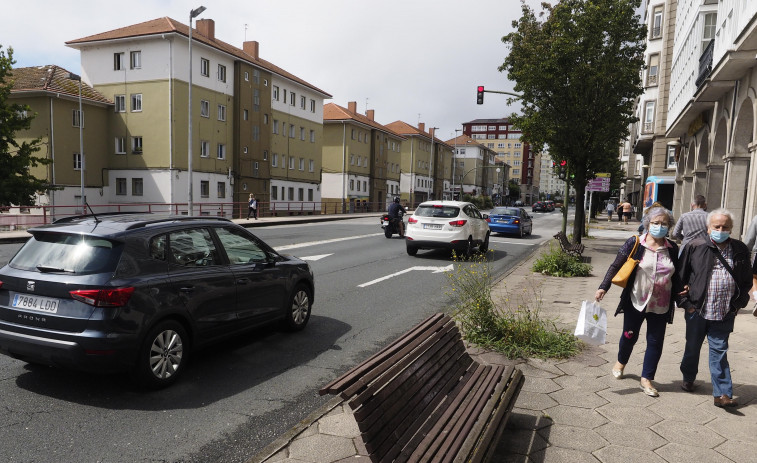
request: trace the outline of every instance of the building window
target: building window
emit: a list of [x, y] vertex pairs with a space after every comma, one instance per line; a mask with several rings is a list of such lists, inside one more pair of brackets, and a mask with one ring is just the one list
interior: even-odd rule
[[291, 138], [295, 138], [295, 126], [292, 124], [290, 124], [289, 129], [289, 137]]
[[217, 185], [217, 197], [220, 198], [225, 198], [226, 196], [226, 186], [225, 182], [218, 182]]
[[243, 120], [246, 121], [248, 120], [248, 111], [249, 110], [245, 109], [243, 111]]
[[253, 161], [253, 175], [257, 177], [259, 173], [259, 162], [255, 161], [254, 163]]
[[301, 109], [305, 110], [306, 108], [307, 99], [305, 96], [301, 96], [300, 99], [300, 105]]
[[132, 196], [143, 196], [143, 179], [141, 178], [133, 178], [132, 181]]
[[658, 84], [659, 58], [659, 54], [650, 55], [647, 73], [647, 86], [654, 86]]
[[83, 123], [82, 116], [83, 116], [81, 111], [77, 110], [72, 110], [72, 123], [74, 127], [78, 127], [83, 126], [82, 121]]
[[289, 187], [288, 190], [288, 198], [290, 201], [294, 200], [294, 189], [293, 187]]
[[205, 158], [209, 157], [209, 148], [210, 144], [209, 141], [204, 140], [200, 140], [200, 157]]
[[272, 86], [272, 99], [276, 101], [279, 101], [279, 87], [277, 86]]
[[114, 70], [118, 71], [120, 70], [124, 70], [125, 68], [124, 58], [125, 59], [124, 53], [114, 53]]
[[659, 6], [654, 8], [652, 23], [651, 32], [651, 38], [657, 38], [661, 37], [662, 18], [663, 10], [663, 6]]
[[352, 179], [350, 180], [350, 184], [349, 188], [350, 190], [354, 190], [354, 180]]
[[126, 111], [125, 106], [125, 95], [115, 95], [114, 97], [114, 101], [115, 105], [114, 106], [115, 112], [124, 112]]
[[253, 141], [258, 141], [260, 137], [260, 127], [258, 126], [253, 126], [252, 129], [252, 137]]
[[136, 137], [132, 137], [132, 153], [135, 154], [142, 154], [143, 148], [143, 140], [141, 136], [134, 136]]
[[666, 165], [668, 169], [673, 169], [677, 168], [676, 155], [676, 146], [668, 145], [667, 148], [667, 160]]
[[131, 111], [133, 112], [137, 112], [142, 111], [142, 94], [132, 94], [131, 97]]
[[702, 48], [700, 53], [705, 49], [711, 40], [715, 38], [716, 26], [716, 21], [717, 13], [709, 13], [704, 15], [703, 25]]
[[290, 170], [294, 170], [295, 166], [295, 160], [294, 156], [289, 155], [289, 168]]
[[260, 110], [260, 93], [259, 89], [255, 88], [254, 90], [253, 88], [253, 108], [255, 112], [259, 112]]
[[244, 73], [244, 79], [245, 81], [249, 81], [249, 74], [246, 70]]
[[310, 142], [313, 143], [315, 142], [315, 132], [314, 130], [310, 130]]
[[315, 100], [311, 99], [310, 102], [310, 111], [313, 113], [315, 113], [316, 109], [316, 104]]
[[271, 164], [273, 167], [277, 167], [278, 165], [278, 155], [277, 153], [273, 153]]
[[269, 151], [265, 150], [263, 152], [263, 160], [266, 161], [268, 160], [268, 152]]
[[209, 118], [209, 101], [205, 100], [201, 100], [200, 104], [201, 108], [201, 109], [200, 113], [201, 117]]
[[302, 188], [298, 188], [298, 200], [300, 201], [304, 201], [304, 189]]
[[295, 92], [290, 92], [290, 104], [291, 106], [295, 106], [296, 99], [296, 95]]
[[203, 198], [208, 198], [209, 196], [209, 181], [205, 180], [201, 180], [203, 181], [200, 181], [200, 196]]
[[255, 84], [259, 84], [260, 82], [260, 71], [256, 69], [254, 69], [253, 72], [253, 81]]
[[300, 127], [300, 139], [303, 141], [307, 140], [306, 139], [306, 131], [304, 127]]
[[309, 188], [308, 191], [308, 201], [312, 201], [311, 202], [315, 199], [312, 198], [314, 197], [313, 193], [313, 189], [311, 188]]
[[273, 200], [277, 200], [278, 198], [278, 189], [276, 186], [272, 186], [271, 189], [271, 199]]
[[82, 166], [82, 157], [80, 153], [74, 153], [73, 156], [73, 164], [74, 170], [81, 170]]
[[141, 51], [133, 51], [131, 52], [130, 53], [130, 68], [133, 69], [140, 69], [141, 67]]
[[300, 171], [304, 171], [305, 167], [305, 162], [304, 158], [300, 158], [299, 161], [299, 169]]
[[226, 106], [224, 105], [220, 105], [219, 103], [218, 108], [218, 120], [221, 121], [226, 121]]
[[226, 82], [226, 66], [224, 65], [219, 64], [218, 67], [217, 75], [217, 79], [222, 82]]
[[220, 144], [219, 142], [217, 149], [217, 157], [220, 161], [225, 159], [226, 152], [226, 148], [225, 144]]
[[127, 193], [127, 179], [125, 178], [116, 178], [116, 195], [126, 195]]
[[314, 160], [310, 159], [312, 160], [309, 160], [309, 172], [314, 172]]
[[115, 153], [118, 154], [126, 154], [125, 139], [124, 137], [115, 137]]
[[272, 128], [272, 132], [275, 134], [279, 134], [279, 121], [275, 119], [273, 121]]
[[644, 112], [643, 133], [651, 133], [653, 130], [654, 117], [655, 103], [654, 101], [646, 101], [644, 108]]
[[209, 60], [204, 58], [201, 58], [200, 62], [201, 74], [202, 76], [209, 77], [209, 69], [210, 67]]

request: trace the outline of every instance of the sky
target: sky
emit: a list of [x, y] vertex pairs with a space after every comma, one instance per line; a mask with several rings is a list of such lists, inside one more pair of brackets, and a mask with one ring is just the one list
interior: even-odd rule
[[[277, 2], [216, 0], [133, 0], [115, 3], [89, 0], [26, 0], [14, 2], [0, 20], [0, 46], [14, 49], [15, 67], [57, 65], [77, 74], [81, 72], [79, 52], [64, 45], [67, 41], [166, 16], [185, 24], [189, 23], [189, 11], [201, 5], [208, 9], [198, 17], [215, 20], [216, 38], [239, 48], [246, 39], [260, 42], [260, 57], [288, 71], [332, 95], [330, 102], [346, 107], [348, 102], [355, 101], [359, 112], [374, 108], [376, 121], [385, 125], [400, 119], [414, 126], [421, 122], [428, 128], [437, 127], [436, 136], [445, 141], [453, 138], [464, 122], [476, 119], [506, 117], [518, 110], [517, 104], [508, 107], [506, 95], [486, 93], [484, 105], [476, 105], [476, 86], [481, 85], [490, 90], [513, 91], [513, 85], [499, 69], [508, 51], [501, 38], [512, 30], [512, 21], [521, 16], [521, 6], [519, 0], [479, 0], [475, 2], [456, 0], [288, 0]], [[527, 0], [528, 5], [538, 8], [538, 1]]]

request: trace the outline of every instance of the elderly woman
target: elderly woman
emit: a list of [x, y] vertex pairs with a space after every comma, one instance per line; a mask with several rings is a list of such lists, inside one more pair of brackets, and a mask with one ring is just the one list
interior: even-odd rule
[[632, 273], [621, 295], [619, 304], [615, 314], [624, 313], [623, 330], [620, 340], [617, 360], [612, 370], [613, 376], [618, 379], [623, 378], [624, 370], [639, 336], [639, 331], [643, 322], [647, 322], [646, 334], [647, 348], [645, 353], [641, 375], [640, 386], [645, 394], [656, 398], [659, 394], [652, 383], [662, 352], [667, 323], [672, 323], [674, 311], [674, 300], [683, 290], [677, 271], [678, 265], [678, 246], [666, 238], [668, 231], [673, 225], [673, 216], [665, 207], [651, 207], [643, 218], [644, 229], [649, 232], [628, 239], [620, 249], [616, 258], [609, 268], [595, 295], [596, 301], [601, 301], [611, 285], [611, 280], [625, 262], [635, 246], [638, 237], [639, 243], [633, 256], [639, 263]]

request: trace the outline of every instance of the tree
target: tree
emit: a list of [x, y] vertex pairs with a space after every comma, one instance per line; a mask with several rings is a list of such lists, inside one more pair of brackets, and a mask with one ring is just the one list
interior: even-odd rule
[[29, 129], [34, 116], [30, 114], [30, 109], [27, 105], [13, 104], [8, 101], [13, 85], [12, 81], [13, 49], [9, 47], [6, 55], [0, 44], [0, 205], [5, 206], [15, 205], [26, 206], [33, 205], [35, 193], [48, 189], [47, 181], [38, 179], [31, 174], [31, 167], [50, 164], [53, 160], [34, 156], [34, 153], [40, 150], [40, 137], [29, 142], [24, 141], [20, 144], [15, 140], [16, 132]]
[[567, 159], [568, 169], [567, 181], [576, 189], [576, 212], [573, 231], [574, 240], [580, 243], [585, 224], [584, 191], [587, 181], [599, 172], [612, 172], [616, 170], [619, 144], [629, 134], [629, 124], [636, 120], [633, 113], [635, 98], [642, 93], [640, 71], [644, 66], [643, 54], [646, 28], [635, 13], [641, 0], [562, 0], [554, 6], [544, 3], [538, 19], [533, 10], [522, 1], [522, 17], [512, 24], [516, 30], [501, 39], [511, 50], [498, 70], [507, 72], [508, 79], [515, 82], [515, 91], [521, 94], [522, 115], [511, 115], [512, 122], [522, 130], [524, 140], [534, 146], [548, 146], [553, 160]]

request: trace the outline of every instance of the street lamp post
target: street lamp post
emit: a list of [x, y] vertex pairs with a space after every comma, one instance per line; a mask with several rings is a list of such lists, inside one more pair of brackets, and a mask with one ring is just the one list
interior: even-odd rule
[[[431, 154], [430, 159], [429, 174], [431, 179], [430, 184], [430, 193], [427, 188], [427, 200], [431, 200], [430, 195], [434, 191], [435, 177], [433, 173], [434, 161], [435, 155], [434, 148], [435, 130], [438, 130], [438, 127], [431, 127], [429, 131], [431, 138]], [[433, 199], [437, 199], [435, 196]]]
[[69, 78], [78, 81], [78, 101], [79, 111], [78, 115], [79, 131], [80, 157], [80, 190], [82, 213], [86, 213], [85, 186], [85, 161], [83, 147], [83, 121], [82, 98], [82, 87], [81, 76], [69, 72]]
[[193, 137], [192, 114], [192, 76], [193, 72], [192, 59], [192, 28], [193, 19], [200, 15], [206, 9], [203, 5], [190, 11], [189, 24], [189, 62], [188, 93], [188, 216], [193, 216], [193, 169], [192, 165], [193, 161]]
[[461, 132], [461, 129], [455, 129], [454, 150], [453, 157], [452, 180], [452, 198], [454, 201], [455, 197], [455, 174], [457, 151], [457, 144], [458, 132]]

